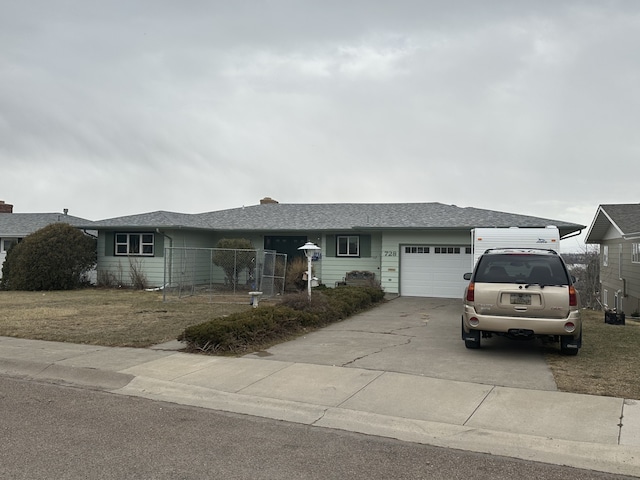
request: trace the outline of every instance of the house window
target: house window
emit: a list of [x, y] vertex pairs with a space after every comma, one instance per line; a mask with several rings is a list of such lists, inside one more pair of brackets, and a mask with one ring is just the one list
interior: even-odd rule
[[605, 267], [609, 265], [609, 254], [608, 245], [604, 245], [603, 248], [602, 254], [602, 258], [603, 266], [605, 266]]
[[115, 255], [129, 255], [154, 256], [154, 235], [151, 233], [117, 233], [115, 236]]
[[7, 252], [14, 244], [18, 243], [18, 239], [4, 239], [0, 241], [0, 252]]
[[358, 257], [360, 254], [359, 243], [359, 236], [337, 236], [337, 256]]
[[640, 263], [640, 243], [633, 243], [632, 246], [632, 262], [635, 263]]

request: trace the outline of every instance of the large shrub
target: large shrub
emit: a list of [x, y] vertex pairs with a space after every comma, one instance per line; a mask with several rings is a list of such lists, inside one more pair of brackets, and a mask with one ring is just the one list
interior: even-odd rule
[[2, 270], [1, 288], [7, 290], [28, 290], [32, 291], [51, 290], [67, 290], [76, 288], [82, 285], [85, 274], [95, 266], [97, 255], [96, 239], [65, 223], [54, 223], [35, 232], [16, 244], [8, 251]]

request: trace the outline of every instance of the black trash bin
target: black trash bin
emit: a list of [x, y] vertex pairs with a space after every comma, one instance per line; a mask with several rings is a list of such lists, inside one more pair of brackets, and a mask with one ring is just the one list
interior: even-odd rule
[[605, 323], [615, 325], [625, 325], [625, 316], [624, 312], [618, 312], [615, 310], [606, 310], [605, 313]]

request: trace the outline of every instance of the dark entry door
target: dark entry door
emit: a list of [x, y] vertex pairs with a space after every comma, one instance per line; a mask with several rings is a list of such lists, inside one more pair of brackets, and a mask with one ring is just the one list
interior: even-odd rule
[[264, 250], [274, 250], [278, 253], [287, 254], [289, 261], [296, 256], [304, 256], [304, 253], [297, 249], [307, 243], [307, 236], [264, 236]]

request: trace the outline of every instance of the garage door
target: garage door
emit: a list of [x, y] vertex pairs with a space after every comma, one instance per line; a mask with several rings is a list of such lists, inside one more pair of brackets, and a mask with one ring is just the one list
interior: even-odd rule
[[400, 277], [400, 293], [404, 296], [414, 296], [448, 298], [461, 298], [467, 282], [463, 278], [464, 273], [471, 272], [472, 256], [470, 247], [439, 245], [441, 246], [419, 246], [403, 246], [401, 250]]

